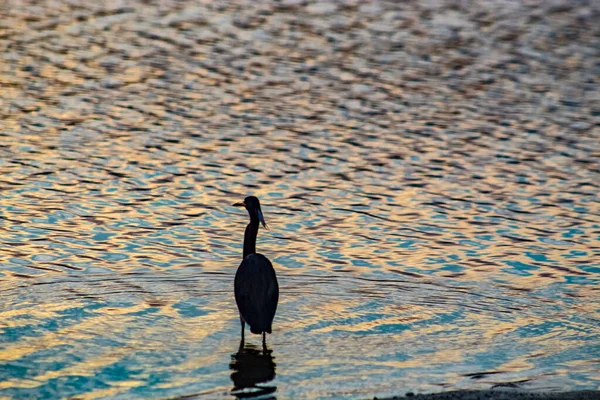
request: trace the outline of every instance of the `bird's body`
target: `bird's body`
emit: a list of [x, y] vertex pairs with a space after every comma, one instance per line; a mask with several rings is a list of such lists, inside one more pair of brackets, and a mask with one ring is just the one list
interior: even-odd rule
[[278, 284], [273, 266], [269, 260], [262, 254], [253, 253], [245, 257], [238, 269], [235, 278], [234, 287], [236, 302], [243, 321], [249, 325], [250, 331], [254, 334], [261, 334], [264, 332], [271, 334], [272, 330], [272, 322], [276, 311], [278, 300]]
[[259, 201], [256, 197], [250, 196], [241, 203], [233, 204], [237, 206], [243, 206], [247, 209], [250, 216], [250, 222], [246, 228], [244, 242], [243, 260], [237, 270], [234, 282], [234, 290], [236, 303], [238, 307], [242, 329], [242, 343], [244, 339], [245, 322], [249, 325], [252, 334], [263, 334], [263, 344], [265, 344], [265, 333], [272, 333], [272, 324], [276, 311], [279, 294], [278, 284], [274, 268], [268, 258], [261, 254], [256, 253], [256, 239], [260, 222], [266, 228]]

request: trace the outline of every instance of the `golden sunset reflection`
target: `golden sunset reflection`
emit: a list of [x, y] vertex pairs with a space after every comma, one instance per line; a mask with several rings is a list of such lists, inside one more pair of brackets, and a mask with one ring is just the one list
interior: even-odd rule
[[[528, 390], [599, 390], [600, 327], [600, 135], [598, 130], [597, 9], [585, 2], [498, 3], [491, 0], [418, 2], [358, 1], [160, 1], [102, 2], [9, 0], [0, 12], [0, 227], [1, 233], [0, 398], [240, 398], [250, 393], [281, 398], [369, 398], [457, 389], [488, 389], [496, 385]], [[241, 348], [238, 314], [233, 296], [233, 279], [241, 258], [247, 212], [231, 206], [249, 194], [259, 197], [269, 230], [260, 229], [256, 248], [274, 263], [281, 289], [277, 314], [265, 349], [253, 334]]]

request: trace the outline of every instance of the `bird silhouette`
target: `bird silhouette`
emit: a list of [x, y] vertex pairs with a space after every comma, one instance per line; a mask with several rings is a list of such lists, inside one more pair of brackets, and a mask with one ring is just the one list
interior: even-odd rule
[[235, 298], [240, 315], [241, 329], [241, 343], [244, 343], [245, 324], [249, 325], [252, 334], [262, 334], [264, 347], [266, 343], [266, 333], [272, 334], [272, 324], [277, 308], [279, 293], [278, 283], [274, 268], [268, 258], [256, 252], [256, 240], [260, 222], [266, 230], [267, 227], [258, 198], [253, 196], [247, 196], [243, 202], [233, 204], [234, 206], [245, 207], [250, 217], [250, 223], [246, 226], [243, 248], [243, 259], [236, 273], [234, 283], [234, 290]]

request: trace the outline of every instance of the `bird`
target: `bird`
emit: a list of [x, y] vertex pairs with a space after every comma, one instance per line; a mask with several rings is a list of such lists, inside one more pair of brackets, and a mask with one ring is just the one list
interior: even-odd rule
[[258, 197], [248, 196], [242, 201], [232, 205], [238, 207], [245, 207], [250, 217], [250, 221], [245, 230], [243, 249], [243, 259], [237, 270], [234, 281], [234, 294], [239, 313], [241, 325], [241, 340], [240, 344], [243, 348], [245, 324], [249, 325], [252, 334], [262, 334], [263, 347], [266, 347], [266, 333], [272, 334], [272, 323], [277, 309], [279, 294], [279, 287], [275, 271], [272, 264], [267, 257], [256, 252], [256, 241], [260, 222], [266, 230], [268, 228], [264, 218]]

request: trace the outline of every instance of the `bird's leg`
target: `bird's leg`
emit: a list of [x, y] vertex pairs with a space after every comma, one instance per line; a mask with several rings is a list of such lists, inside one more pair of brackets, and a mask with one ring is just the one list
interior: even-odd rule
[[266, 332], [263, 332], [263, 348], [266, 348]]
[[245, 327], [245, 323], [241, 315], [240, 314], [241, 331], [241, 340], [242, 346], [243, 348], [244, 339]]

